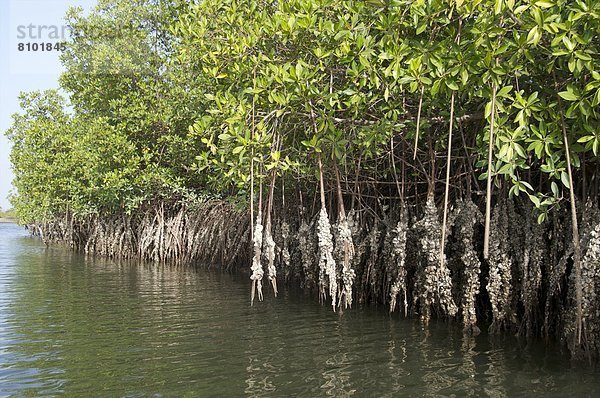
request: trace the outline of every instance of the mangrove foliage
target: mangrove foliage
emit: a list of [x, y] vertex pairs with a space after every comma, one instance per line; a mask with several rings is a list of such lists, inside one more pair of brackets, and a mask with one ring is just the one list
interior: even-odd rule
[[575, 355], [600, 353], [600, 214], [598, 210], [600, 131], [600, 2], [593, 0], [300, 0], [278, 1], [234, 0], [100, 0], [94, 12], [72, 9], [66, 17], [72, 34], [62, 58], [65, 70], [60, 80], [61, 91], [23, 93], [21, 108], [7, 134], [11, 142], [16, 192], [12, 200], [21, 220], [47, 241], [65, 242], [87, 252], [171, 262], [198, 262], [243, 270], [250, 275], [252, 302], [277, 289], [277, 282], [293, 281], [318, 292], [319, 299], [337, 311], [365, 302], [381, 303], [406, 316], [416, 313], [426, 325], [432, 317], [462, 321], [467, 334], [487, 330], [561, 338]]

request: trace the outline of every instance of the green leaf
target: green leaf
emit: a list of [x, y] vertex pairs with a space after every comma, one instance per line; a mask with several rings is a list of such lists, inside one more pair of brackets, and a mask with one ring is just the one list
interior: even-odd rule
[[528, 157], [527, 156], [523, 148], [520, 144], [516, 143], [514, 143], [514, 149], [520, 157], [524, 158]]
[[558, 93], [558, 95], [562, 98], [568, 101], [575, 101], [578, 99], [576, 95], [572, 92], [568, 91], [563, 91]]
[[513, 165], [509, 163], [508, 163], [504, 165], [498, 170], [498, 174], [503, 175], [513, 175]]
[[295, 70], [297, 78], [299, 79], [303, 76], [302, 75], [304, 69], [301, 63], [299, 62], [298, 62], [295, 67]]
[[532, 191], [533, 191], [533, 187], [526, 181], [520, 181], [520, 184], [524, 186], [528, 189]]
[[497, 15], [501, 13], [502, 11], [504, 1], [502, 0], [495, 0], [494, 13]]
[[469, 75], [468, 70], [464, 68], [462, 69], [461, 70], [461, 83], [464, 85], [466, 85], [468, 81]]
[[524, 4], [519, 6], [514, 10], [514, 14], [517, 15], [521, 14], [522, 13], [531, 7], [530, 6], [529, 4]]
[[562, 36], [562, 41], [565, 45], [566, 48], [571, 52], [574, 50], [575, 46], [575, 44], [565, 35], [566, 36]]
[[542, 224], [545, 220], [546, 218], [546, 214], [547, 213], [543, 212], [539, 214], [537, 220], [538, 224]]
[[412, 93], [416, 92], [419, 86], [418, 82], [414, 81], [413, 81], [409, 83], [409, 91]]
[[557, 186], [556, 182], [552, 181], [551, 184], [551, 189], [555, 198], [558, 198], [560, 194], [559, 192], [558, 185]]
[[334, 37], [334, 39], [337, 41], [344, 37], [349, 36], [351, 32], [347, 30], [340, 30]]
[[566, 188], [570, 189], [569, 179], [568, 174], [566, 171], [562, 171], [561, 174], [561, 181]]
[[432, 80], [429, 77], [425, 76], [421, 76], [420, 79], [420, 81], [426, 85], [430, 85], [432, 84]]
[[555, 6], [553, 5], [555, 4], [550, 1], [538, 1], [534, 3], [536, 4], [535, 5], [542, 8], [549, 8]]
[[579, 138], [577, 142], [582, 143], [584, 143], [590, 141], [596, 137], [593, 135], [589, 135], [591, 136], [586, 136]]
[[527, 99], [527, 103], [530, 105], [535, 103], [539, 95], [537, 91], [534, 91]]
[[[436, 96], [439, 91], [442, 80], [436, 80], [433, 84], [431, 88], [431, 94], [434, 96]], [[600, 93], [600, 90], [599, 91]]]
[[503, 98], [508, 96], [513, 87], [512, 85], [508, 85], [510, 86], [505, 86], [500, 89], [496, 94], [497, 97], [499, 98]]
[[535, 25], [529, 32], [527, 36], [527, 43], [530, 44], [536, 45], [539, 43], [541, 36], [538, 25]]
[[539, 208], [541, 204], [540, 200], [537, 196], [529, 194], [529, 198], [535, 206], [537, 208]]
[[459, 88], [456, 82], [450, 80], [449, 82], [447, 79], [446, 84], [446, 86], [452, 90], [454, 91], [458, 91]]

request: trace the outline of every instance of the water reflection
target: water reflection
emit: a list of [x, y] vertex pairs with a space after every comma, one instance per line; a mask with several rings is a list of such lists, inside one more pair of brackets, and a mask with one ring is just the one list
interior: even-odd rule
[[357, 359], [352, 351], [351, 347], [355, 342], [352, 335], [348, 329], [348, 324], [345, 315], [339, 314], [337, 321], [329, 331], [328, 325], [323, 325], [322, 334], [332, 334], [330, 352], [324, 359], [320, 371], [324, 382], [319, 386], [326, 396], [340, 396], [345, 397], [353, 395], [358, 390], [353, 386], [352, 371], [352, 365]]
[[[405, 369], [405, 364], [408, 358], [407, 347], [407, 336], [398, 334], [396, 330], [396, 322], [390, 322], [387, 346], [387, 352], [389, 356], [389, 360], [387, 365], [387, 369], [391, 382], [391, 388], [392, 392], [397, 393], [403, 390], [405, 386], [402, 382], [402, 380], [411, 374]], [[391, 396], [394, 394], [391, 393], [385, 396]]]
[[594, 370], [572, 369], [557, 350], [548, 350], [538, 342], [521, 342], [511, 337], [493, 338], [489, 336], [464, 337], [457, 325], [433, 322], [426, 334], [417, 320], [407, 320], [395, 314], [390, 317], [384, 309], [356, 307], [340, 316], [301, 292], [283, 289], [277, 300], [265, 291], [265, 301], [249, 307], [247, 278], [214, 272], [107, 260], [84, 256], [57, 248], [47, 248], [28, 238], [18, 229], [0, 226], [0, 395], [145, 396], [246, 396], [250, 397], [281, 396], [491, 396], [596, 396], [599, 392], [599, 381]]

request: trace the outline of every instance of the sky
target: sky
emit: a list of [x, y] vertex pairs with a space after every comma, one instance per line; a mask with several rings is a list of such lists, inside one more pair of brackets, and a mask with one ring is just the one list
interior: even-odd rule
[[[68, 32], [65, 27], [64, 15], [71, 6], [79, 6], [87, 10], [95, 4], [97, 0], [0, 0], [0, 207], [5, 210], [11, 208], [8, 196], [12, 188], [13, 175], [9, 163], [10, 144], [4, 134], [11, 124], [11, 115], [19, 111], [18, 96], [20, 92], [58, 88], [58, 78], [61, 72], [58, 51], [39, 51], [39, 43], [56, 43], [68, 38]], [[38, 52], [31, 46], [38, 42]], [[19, 44], [23, 44], [23, 51], [19, 51]]]

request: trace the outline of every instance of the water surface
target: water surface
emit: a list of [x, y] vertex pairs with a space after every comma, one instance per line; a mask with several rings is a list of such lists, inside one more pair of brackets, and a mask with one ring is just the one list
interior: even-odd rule
[[595, 369], [574, 367], [555, 347], [546, 347], [540, 342], [526, 342], [511, 337], [493, 338], [483, 334], [475, 338], [465, 338], [457, 327], [443, 323], [432, 324], [428, 333], [424, 332], [417, 321], [404, 319], [396, 314], [389, 316], [384, 309], [357, 307], [340, 315], [300, 291], [284, 289], [276, 300], [266, 290], [264, 302], [249, 306], [249, 281], [245, 277], [201, 269], [197, 270], [101, 259], [77, 254], [62, 248], [47, 248], [15, 224], [0, 224], [0, 396], [212, 397], [349, 396], [397, 397], [402, 396], [486, 396], [495, 397], [534, 396], [600, 396], [600, 379]]

